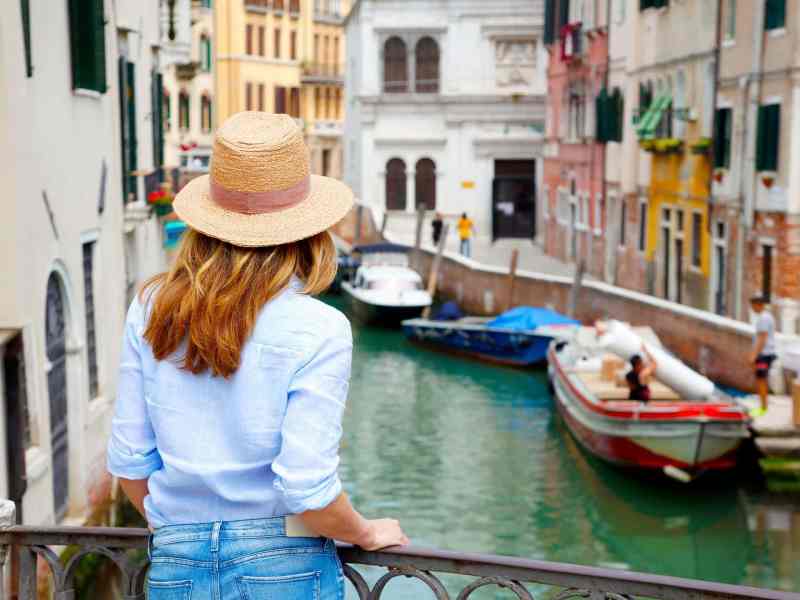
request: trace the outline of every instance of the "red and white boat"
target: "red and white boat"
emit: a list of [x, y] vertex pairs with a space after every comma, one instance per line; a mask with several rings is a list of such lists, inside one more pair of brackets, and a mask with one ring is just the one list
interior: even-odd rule
[[[553, 341], [548, 352], [548, 368], [557, 406], [573, 436], [586, 450], [604, 460], [621, 466], [683, 474], [690, 478], [704, 471], [730, 469], [736, 465], [737, 449], [749, 435], [747, 411], [732, 399], [718, 393], [706, 400], [691, 401], [683, 399], [671, 388], [659, 381], [651, 382], [651, 399], [649, 403], [627, 400], [628, 390], [603, 373], [603, 363], [610, 358], [605, 350], [595, 345], [579, 343], [592, 336], [592, 329], [582, 328], [572, 341]], [[650, 341], [651, 347], [659, 343]]]

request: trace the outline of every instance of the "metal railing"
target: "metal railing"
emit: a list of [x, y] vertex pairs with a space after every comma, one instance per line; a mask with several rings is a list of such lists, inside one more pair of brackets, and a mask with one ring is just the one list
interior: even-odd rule
[[302, 81], [316, 80], [337, 83], [343, 81], [344, 75], [344, 65], [339, 63], [329, 63], [312, 61], [308, 61], [301, 64], [302, 74]]
[[[393, 579], [401, 577], [416, 578], [426, 585], [437, 600], [449, 600], [453, 597], [437, 574], [453, 574], [473, 577], [472, 581], [459, 590], [456, 600], [466, 600], [478, 589], [491, 586], [508, 589], [517, 599], [526, 600], [546, 597], [554, 600], [584, 598], [592, 600], [633, 600], [637, 597], [670, 600], [684, 599], [707, 600], [800, 600], [800, 594], [624, 571], [500, 556], [422, 549], [410, 547], [374, 552], [347, 545], [340, 545], [338, 549], [345, 573], [360, 600], [379, 600], [388, 583]], [[118, 567], [121, 577], [121, 593], [124, 600], [143, 600], [148, 563], [142, 551], [147, 548], [149, 532], [144, 529], [97, 527], [52, 527], [2, 526], [14, 522], [13, 502], [0, 503], [0, 570], [7, 562], [9, 547], [18, 555], [15, 581], [11, 582], [20, 600], [36, 600], [39, 594], [37, 564], [41, 558], [51, 570], [50, 584], [54, 600], [72, 600], [75, 596], [75, 574], [82, 558], [91, 554], [104, 555]], [[355, 565], [382, 567], [388, 570], [371, 586]], [[77, 546], [65, 561], [52, 547]], [[0, 586], [0, 600], [7, 598]]]

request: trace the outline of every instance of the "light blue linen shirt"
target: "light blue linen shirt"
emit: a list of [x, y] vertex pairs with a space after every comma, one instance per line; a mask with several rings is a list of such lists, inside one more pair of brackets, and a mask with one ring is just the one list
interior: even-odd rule
[[143, 503], [151, 526], [275, 517], [323, 508], [338, 496], [342, 488], [337, 472], [342, 417], [348, 390], [352, 355], [352, 335], [349, 322], [339, 311], [302, 293], [302, 284], [297, 280], [262, 309], [252, 335], [242, 350], [240, 369], [228, 379], [213, 376], [208, 372], [198, 375], [182, 370], [174, 359], [156, 361], [143, 335], [147, 309], [136, 299], [129, 309], [125, 328], [117, 399], [107, 457], [108, 469], [114, 475], [128, 479], [149, 479], [149, 494]]

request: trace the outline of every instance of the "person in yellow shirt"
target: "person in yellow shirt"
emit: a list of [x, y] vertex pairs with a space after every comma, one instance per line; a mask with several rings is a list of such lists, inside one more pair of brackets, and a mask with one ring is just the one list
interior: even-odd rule
[[472, 221], [468, 217], [466, 213], [463, 213], [457, 224], [457, 227], [460, 239], [460, 251], [463, 256], [469, 258], [471, 254], [471, 238], [474, 231], [474, 226]]

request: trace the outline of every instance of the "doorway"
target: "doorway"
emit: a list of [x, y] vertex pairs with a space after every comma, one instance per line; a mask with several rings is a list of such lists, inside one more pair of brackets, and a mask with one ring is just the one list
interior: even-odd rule
[[721, 221], [716, 223], [714, 232], [712, 260], [712, 308], [715, 313], [719, 315], [725, 315], [727, 310], [726, 303], [726, 295], [727, 291], [726, 280], [726, 224]]
[[770, 244], [764, 244], [762, 247], [762, 296], [767, 303], [771, 302], [772, 282], [773, 250], [773, 246]]
[[492, 210], [493, 217], [492, 226], [493, 239], [506, 238], [533, 239], [536, 235], [536, 199], [535, 195], [536, 183], [536, 160], [496, 160], [494, 164], [495, 177], [493, 183]]
[[68, 472], [69, 468], [67, 380], [66, 373], [66, 328], [63, 291], [58, 276], [53, 272], [48, 280], [46, 302], [46, 353], [49, 364], [47, 379], [50, 409], [50, 423], [54, 506], [56, 521], [60, 521], [67, 512], [69, 492]]

